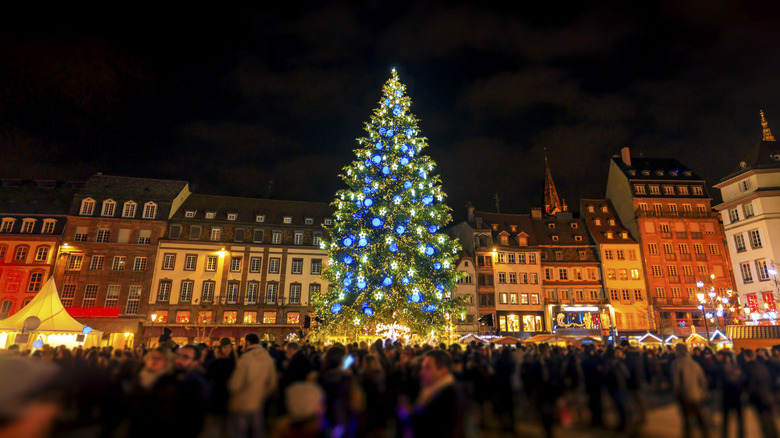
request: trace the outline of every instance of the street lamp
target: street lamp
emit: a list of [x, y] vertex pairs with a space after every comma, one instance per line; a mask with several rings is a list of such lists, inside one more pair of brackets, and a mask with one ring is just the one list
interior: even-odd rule
[[154, 313], [150, 315], [150, 318], [152, 323], [150, 328], [149, 347], [150, 348], [151, 348], [153, 336], [153, 332], [154, 324], [157, 319], [158, 315]]

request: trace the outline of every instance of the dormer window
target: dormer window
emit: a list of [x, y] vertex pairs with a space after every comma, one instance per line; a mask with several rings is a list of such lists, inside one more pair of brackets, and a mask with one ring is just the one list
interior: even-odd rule
[[621, 235], [623, 239], [628, 239], [628, 233], [626, 232], [622, 232]]
[[650, 175], [650, 171], [648, 170], [644, 170], [641, 172], [643, 176], [648, 176]]
[[265, 222], [265, 215], [258, 214], [257, 216], [256, 214], [256, 222], [260, 223]]
[[514, 232], [512, 233], [517, 232], [517, 225], [510, 225], [511, 231]]
[[656, 176], [664, 176], [664, 171], [662, 170], [657, 170], [655, 173]]
[[611, 231], [607, 231], [605, 234], [606, 238], [608, 239], [612, 239], [613, 237], [613, 233]]
[[95, 201], [91, 198], [86, 198], [82, 201], [79, 215], [90, 216], [93, 214], [95, 205]]
[[292, 222], [292, 217], [290, 216], [284, 216], [283, 219], [283, 223], [286, 224], [291, 224]]
[[116, 204], [113, 200], [110, 199], [103, 202], [101, 215], [105, 217], [113, 217], [114, 215]]
[[678, 194], [681, 195], [688, 195], [688, 187], [686, 186], [679, 186], [677, 187], [678, 191]]
[[205, 214], [205, 218], [208, 219], [214, 219], [216, 215], [216, 212], [214, 211], [207, 211]]
[[548, 223], [548, 228], [550, 229], [554, 229], [555, 227], [555, 223]]
[[128, 201], [124, 203], [122, 217], [125, 218], [134, 218], [136, 213], [136, 208], [137, 204], [133, 201]]
[[332, 219], [328, 218], [324, 219], [323, 223], [325, 224], [323, 225], [332, 225]]
[[508, 245], [508, 236], [504, 235], [501, 235], [500, 237], [501, 245]]
[[692, 171], [688, 170], [684, 171], [683, 170], [683, 175], [688, 177], [692, 176]]
[[598, 218], [594, 218], [594, 225], [599, 226], [601, 226], [601, 220]]
[[143, 219], [155, 219], [157, 212], [157, 205], [153, 202], [150, 201], [145, 204], [144, 203]]
[[24, 233], [32, 233], [34, 225], [36, 221], [35, 219], [23, 219], [21, 232]]
[[693, 194], [696, 195], [703, 195], [703, 188], [700, 186], [693, 186], [692, 189]]
[[498, 229], [498, 224], [492, 224], [492, 227], [494, 231], [497, 231]]
[[650, 185], [649, 188], [649, 193], [652, 195], [660, 195], [660, 187], [657, 185]]
[[588, 212], [593, 213], [594, 213], [595, 210], [593, 205], [588, 205], [587, 208]]
[[56, 220], [52, 219], [44, 219], [43, 221], [43, 225], [41, 233], [44, 234], [53, 234], [54, 230], [54, 227], [56, 223]]
[[616, 222], [614, 218], [610, 218], [609, 221], [609, 225], [611, 226], [615, 226], [616, 224]]
[[576, 229], [578, 228], [578, 224], [576, 222], [572, 222], [570, 225], [572, 229]]
[[559, 240], [559, 236], [557, 235], [552, 235], [551, 238], [552, 236], [552, 241], [558, 242], [557, 241]]
[[308, 225], [313, 225], [314, 222], [314, 218], [310, 217], [306, 217], [305, 220], [305, 224]]
[[230, 221], [235, 221], [237, 218], [237, 213], [228, 213], [227, 215], [227, 219]]
[[581, 241], [583, 240], [581, 235], [575, 235], [574, 237], [575, 241]]
[[636, 170], [632, 169], [630, 169], [629, 168], [628, 173], [631, 176], [635, 176], [636, 174]]
[[194, 218], [196, 213], [196, 211], [194, 210], [189, 210], [185, 211], [185, 217], [188, 218]]
[[674, 170], [670, 171], [669, 170], [669, 175], [672, 176], [677, 176], [678, 174], [678, 172]]
[[15, 224], [15, 219], [11, 218], [3, 218], [2, 223], [2, 225], [0, 225], [0, 232], [11, 232], [13, 228], [14, 222]]

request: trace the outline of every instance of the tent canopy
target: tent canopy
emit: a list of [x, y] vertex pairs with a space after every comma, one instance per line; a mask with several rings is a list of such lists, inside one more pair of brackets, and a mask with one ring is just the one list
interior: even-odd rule
[[510, 336], [505, 336], [500, 338], [494, 339], [491, 342], [495, 344], [506, 345], [513, 345], [521, 341], [520, 339]]
[[63, 306], [60, 300], [53, 277], [50, 277], [43, 287], [29, 303], [18, 312], [0, 322], [0, 330], [19, 331], [23, 330], [25, 321], [28, 317], [35, 316], [41, 320], [41, 325], [35, 330], [39, 332], [76, 333], [81, 333], [84, 326], [69, 315]]
[[569, 345], [572, 345], [576, 343], [576, 339], [565, 336], [554, 334], [539, 334], [525, 340], [524, 342], [529, 343], [565, 343]]

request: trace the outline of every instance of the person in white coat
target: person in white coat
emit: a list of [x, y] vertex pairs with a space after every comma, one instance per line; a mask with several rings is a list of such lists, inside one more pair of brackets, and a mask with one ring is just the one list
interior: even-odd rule
[[230, 395], [228, 409], [231, 426], [231, 435], [235, 438], [260, 438], [264, 436], [263, 414], [262, 410], [264, 402], [277, 387], [277, 376], [274, 363], [269, 354], [259, 343], [259, 337], [255, 334], [248, 334], [245, 338], [247, 346], [237, 363], [235, 369], [228, 382], [228, 388]]

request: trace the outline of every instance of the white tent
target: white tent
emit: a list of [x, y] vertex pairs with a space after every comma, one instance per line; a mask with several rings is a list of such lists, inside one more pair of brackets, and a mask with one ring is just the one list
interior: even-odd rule
[[69, 315], [63, 306], [59, 297], [54, 279], [50, 277], [43, 287], [29, 303], [12, 316], [0, 321], [0, 332], [6, 333], [6, 337], [12, 333], [22, 333], [25, 328], [25, 322], [31, 317], [37, 317], [40, 321], [40, 325], [32, 331], [27, 331], [35, 334], [27, 343], [31, 344], [34, 340], [39, 339], [52, 345], [65, 345], [70, 346], [83, 345], [88, 338], [94, 342], [99, 340], [103, 333], [94, 331], [85, 336], [83, 341], [77, 341], [79, 335], [84, 333], [85, 326]]

